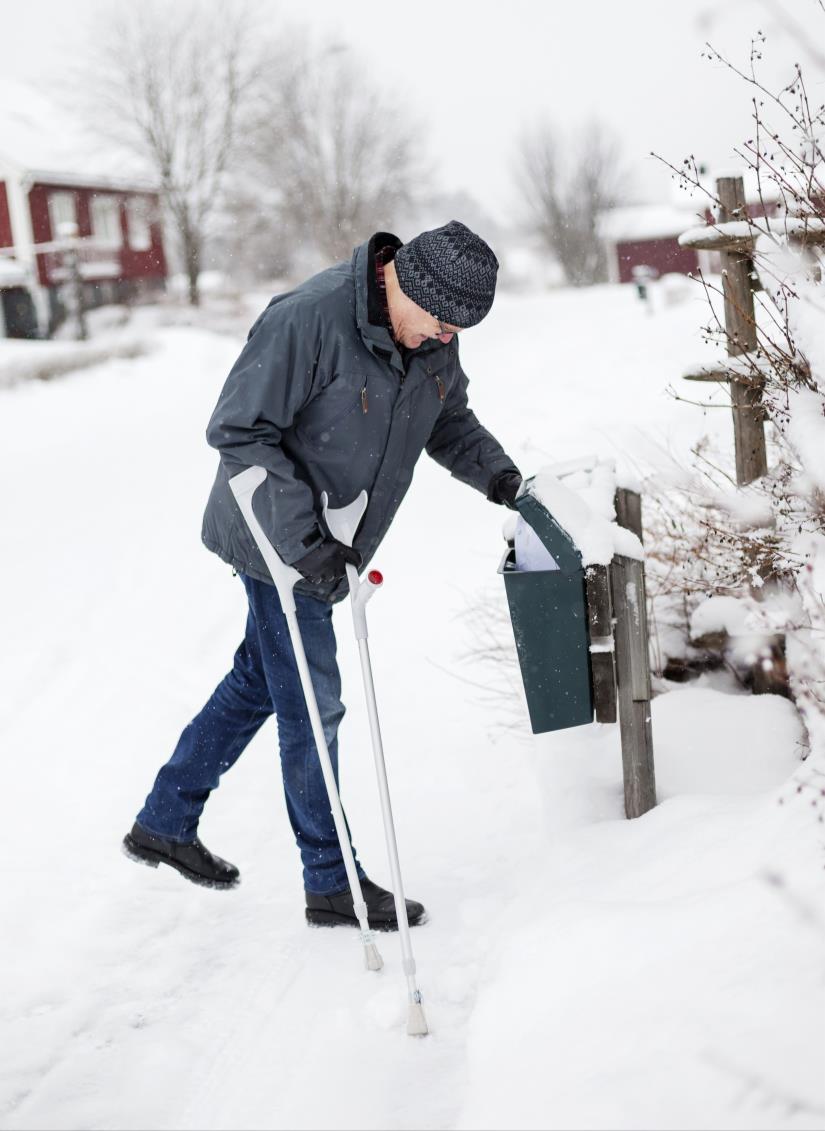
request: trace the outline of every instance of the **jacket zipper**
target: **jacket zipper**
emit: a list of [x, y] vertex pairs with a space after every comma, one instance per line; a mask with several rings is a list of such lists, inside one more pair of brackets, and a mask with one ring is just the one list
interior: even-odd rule
[[367, 386], [366, 381], [362, 387], [361, 394], [361, 402], [362, 412], [367, 415], [368, 409], [368, 399]]
[[444, 383], [442, 379], [438, 374], [435, 378], [437, 385], [439, 398], [442, 403], [444, 403], [446, 395], [446, 391]]

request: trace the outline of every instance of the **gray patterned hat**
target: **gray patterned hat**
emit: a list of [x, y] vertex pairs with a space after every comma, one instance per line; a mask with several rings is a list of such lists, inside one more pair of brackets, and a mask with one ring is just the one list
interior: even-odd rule
[[398, 282], [405, 295], [442, 322], [464, 328], [479, 323], [490, 310], [494, 299], [498, 262], [492, 250], [486, 242], [459, 221], [454, 220], [443, 226], [420, 234], [397, 250], [394, 260]]

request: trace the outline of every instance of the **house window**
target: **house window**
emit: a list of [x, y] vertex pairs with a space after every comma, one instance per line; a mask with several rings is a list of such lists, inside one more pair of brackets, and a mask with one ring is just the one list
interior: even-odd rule
[[129, 197], [126, 203], [129, 245], [132, 250], [141, 251], [149, 250], [152, 245], [151, 223], [152, 215], [152, 205], [149, 199], [141, 197]]
[[92, 235], [96, 243], [107, 248], [118, 248], [122, 245], [119, 199], [111, 194], [92, 194], [90, 204]]
[[[77, 220], [75, 194], [70, 191], [61, 190], [49, 193], [48, 198], [48, 210], [51, 229], [53, 239], [76, 233]], [[76, 226], [74, 232], [69, 232], [65, 226], [71, 224]]]

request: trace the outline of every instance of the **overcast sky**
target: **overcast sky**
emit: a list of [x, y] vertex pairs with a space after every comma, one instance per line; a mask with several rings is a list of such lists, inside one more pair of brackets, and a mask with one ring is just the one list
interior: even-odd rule
[[[804, 54], [783, 22], [805, 20], [818, 31], [825, 29], [825, 18], [815, 0], [779, 0], [785, 13], [782, 24], [771, 0], [563, 0], [497, 0], [493, 3], [452, 3], [423, 0], [389, 4], [384, 0], [313, 0], [307, 5], [262, 2], [263, 13], [275, 28], [286, 21], [311, 23], [313, 30], [354, 46], [363, 54], [365, 70], [377, 81], [390, 85], [421, 122], [421, 153], [432, 154], [444, 189], [468, 189], [493, 216], [505, 224], [516, 203], [509, 163], [520, 126], [543, 113], [570, 130], [589, 116], [600, 117], [620, 134], [638, 197], [669, 200], [674, 192], [666, 174], [648, 154], [651, 149], [678, 161], [689, 152], [715, 165], [731, 166], [731, 147], [749, 134], [748, 92], [730, 74], [700, 57], [706, 38], [744, 64], [751, 35], [759, 28], [767, 33], [767, 73], [775, 79], [788, 73], [791, 62]], [[43, 86], [72, 47], [91, 11], [122, 4], [126, 0], [0, 0], [3, 71]], [[809, 63], [814, 96], [825, 102], [825, 82]]]

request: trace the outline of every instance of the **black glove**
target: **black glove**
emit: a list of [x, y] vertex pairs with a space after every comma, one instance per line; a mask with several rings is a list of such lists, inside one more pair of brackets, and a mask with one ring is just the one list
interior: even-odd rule
[[308, 553], [293, 563], [294, 567], [309, 581], [316, 583], [338, 582], [345, 576], [347, 562], [358, 568], [363, 560], [357, 551], [327, 536]]
[[488, 489], [488, 499], [495, 503], [505, 505], [511, 509], [516, 510], [515, 499], [523, 481], [521, 474], [514, 469], [507, 469], [496, 474], [490, 482]]

